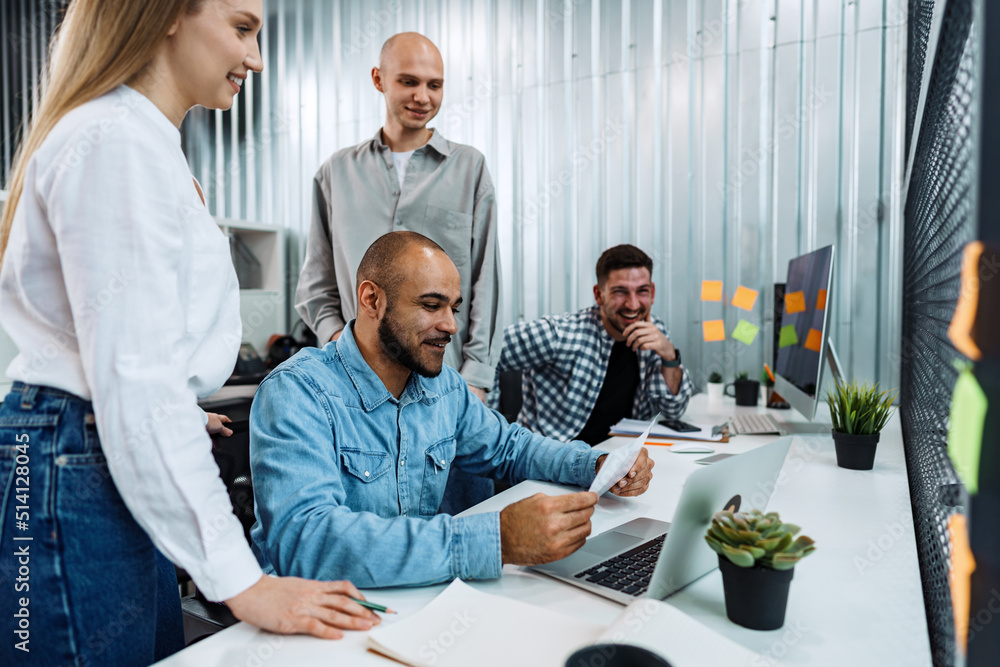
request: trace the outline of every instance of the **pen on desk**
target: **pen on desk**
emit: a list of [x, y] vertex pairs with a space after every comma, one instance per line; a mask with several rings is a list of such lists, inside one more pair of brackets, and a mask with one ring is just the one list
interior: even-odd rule
[[377, 612], [395, 614], [398, 613], [384, 606], [363, 600], [355, 598], [350, 598], [354, 601], [366, 608]]

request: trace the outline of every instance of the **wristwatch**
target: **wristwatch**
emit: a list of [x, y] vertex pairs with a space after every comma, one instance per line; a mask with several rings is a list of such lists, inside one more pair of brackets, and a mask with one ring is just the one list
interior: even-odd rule
[[675, 368], [681, 366], [681, 354], [679, 348], [675, 348], [676, 357], [674, 360], [670, 361], [661, 360], [661, 366], [665, 368]]

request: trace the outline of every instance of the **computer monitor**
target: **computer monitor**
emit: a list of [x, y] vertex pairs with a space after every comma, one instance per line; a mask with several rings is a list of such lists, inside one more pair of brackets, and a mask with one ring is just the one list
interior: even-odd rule
[[830, 245], [790, 260], [781, 317], [776, 324], [779, 328], [779, 344], [776, 361], [774, 390], [807, 419], [812, 421], [821, 398], [824, 356], [828, 361], [835, 378], [840, 381], [843, 375], [835, 351], [829, 339], [830, 329], [829, 307], [832, 285], [834, 246]]

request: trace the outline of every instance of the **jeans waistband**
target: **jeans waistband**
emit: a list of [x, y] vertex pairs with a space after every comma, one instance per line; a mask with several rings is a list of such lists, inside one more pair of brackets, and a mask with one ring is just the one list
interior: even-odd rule
[[31, 409], [38, 395], [61, 398], [78, 404], [85, 409], [93, 411], [91, 401], [82, 398], [76, 395], [57, 388], [47, 386], [27, 384], [16, 380], [10, 390], [11, 393], [20, 393], [22, 396], [22, 409]]

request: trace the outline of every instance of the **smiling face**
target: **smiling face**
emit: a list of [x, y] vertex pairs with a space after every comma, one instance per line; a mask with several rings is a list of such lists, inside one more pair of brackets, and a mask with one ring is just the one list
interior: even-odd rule
[[263, 67], [257, 40], [263, 16], [262, 0], [204, 0], [196, 13], [183, 12], [168, 34], [165, 63], [179, 102], [187, 108], [199, 105], [212, 109], [229, 109], [250, 71], [261, 72]]
[[430, 120], [437, 114], [442, 102], [444, 81], [443, 62], [440, 53], [432, 43], [421, 35], [409, 33], [394, 36], [384, 49], [379, 66], [373, 69], [372, 76], [375, 88], [384, 94], [387, 111], [386, 127], [389, 132], [395, 135], [423, 131]]
[[459, 274], [449, 257], [441, 251], [414, 247], [401, 258], [399, 271], [406, 277], [386, 295], [387, 304], [377, 329], [381, 352], [388, 361], [423, 376], [436, 377], [441, 371], [446, 346], [457, 331], [455, 316], [461, 303]]
[[611, 336], [616, 340], [623, 340], [622, 332], [632, 323], [645, 320], [649, 317], [655, 294], [655, 286], [652, 282], [649, 270], [644, 267], [632, 267], [613, 270], [609, 272], [603, 285], [594, 285], [595, 300], [600, 309], [603, 324]]

